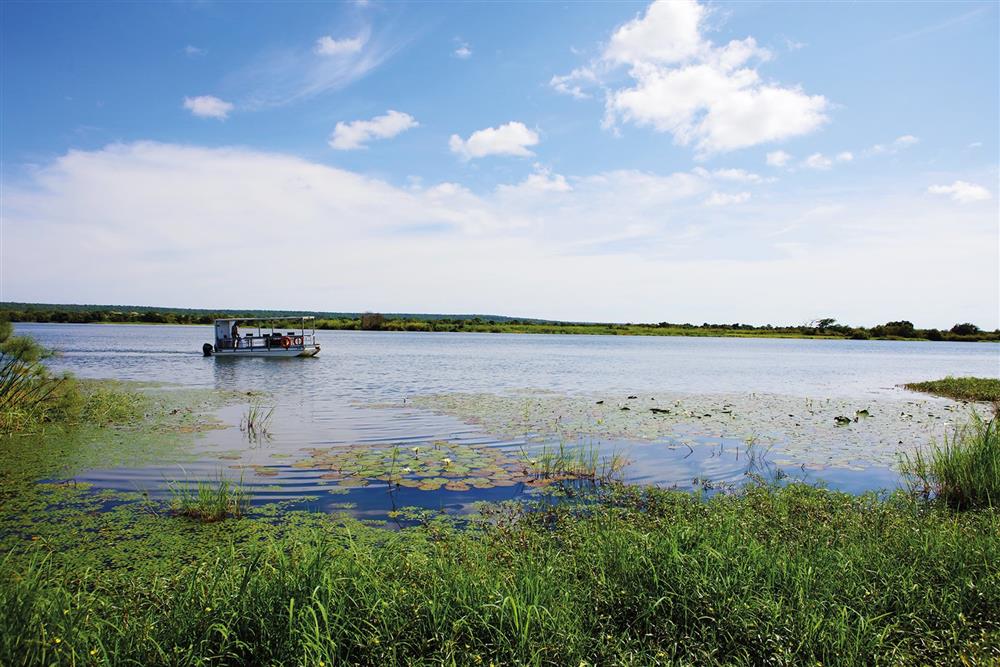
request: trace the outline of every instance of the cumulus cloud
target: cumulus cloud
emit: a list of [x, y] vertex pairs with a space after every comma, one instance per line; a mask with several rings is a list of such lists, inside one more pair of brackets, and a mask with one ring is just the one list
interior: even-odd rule
[[607, 88], [605, 103], [605, 127], [616, 127], [619, 122], [629, 122], [671, 134], [678, 145], [692, 145], [700, 155], [729, 151], [809, 133], [827, 121], [828, 100], [820, 95], [810, 95], [795, 87], [764, 81], [756, 68], [772, 56], [751, 37], [718, 46], [704, 37], [707, 8], [693, 0], [657, 0], [642, 14], [614, 31], [601, 57], [590, 65], [551, 79], [549, 85], [559, 92], [579, 98], [587, 96], [585, 88], [599, 80], [598, 72], [613, 73], [617, 67], [627, 67], [633, 85]]
[[507, 155], [525, 157], [534, 155], [527, 147], [538, 145], [539, 137], [536, 132], [528, 128], [522, 122], [512, 121], [503, 125], [487, 128], [473, 132], [466, 141], [455, 133], [450, 137], [449, 144], [450, 150], [466, 160], [493, 155]]
[[235, 106], [231, 103], [227, 102], [210, 95], [190, 97], [184, 97], [183, 107], [191, 112], [195, 116], [206, 118], [214, 118], [222, 120], [226, 119]]
[[[538, 165], [510, 185], [478, 192], [454, 182], [399, 187], [376, 178], [284, 154], [250, 150], [141, 142], [71, 152], [18, 173], [3, 189], [4, 243], [0, 248], [0, 275], [7, 298], [20, 301], [99, 303], [184, 303], [196, 308], [245, 307], [248, 293], [260, 304], [278, 304], [287, 309], [425, 312], [494, 312], [553, 318], [630, 321], [711, 321], [719, 316], [747, 322], [797, 322], [813, 314], [817, 302], [826, 303], [843, 321], [874, 324], [890, 309], [935, 327], [983, 314], [980, 326], [996, 327], [996, 313], [983, 313], [981, 304], [997, 302], [996, 210], [989, 206], [955, 206], [949, 198], [914, 200], [903, 190], [897, 199], [857, 199], [838, 192], [832, 201], [822, 190], [769, 198], [763, 211], [752, 184], [694, 170], [661, 174], [633, 170], [561, 175]], [[289, 291], [270, 271], [245, 270], [233, 281], [233, 267], [293, 266], [297, 281], [310, 289]], [[705, 200], [734, 183], [755, 205], [705, 206]], [[900, 278], [876, 293], [865, 291], [879, 275]]]
[[790, 154], [782, 150], [778, 150], [776, 151], [767, 153], [766, 158], [766, 165], [777, 167], [782, 167], [789, 163], [793, 156]]
[[989, 190], [982, 186], [964, 181], [958, 180], [949, 185], [933, 185], [928, 188], [928, 193], [932, 194], [949, 196], [955, 201], [964, 204], [980, 201], [989, 200], [992, 196]]
[[384, 115], [374, 117], [368, 120], [358, 120], [346, 123], [341, 121], [337, 123], [329, 141], [331, 147], [338, 150], [352, 150], [366, 147], [367, 142], [376, 139], [384, 139], [393, 137], [407, 130], [418, 126], [417, 121], [409, 114], [389, 109]]
[[367, 35], [337, 40], [331, 36], [327, 35], [317, 39], [314, 46], [314, 53], [327, 56], [335, 56], [358, 53], [363, 47], [367, 38]]
[[471, 48], [469, 44], [465, 42], [459, 42], [458, 46], [453, 52], [454, 56], [460, 59], [467, 59], [472, 56], [472, 52]]

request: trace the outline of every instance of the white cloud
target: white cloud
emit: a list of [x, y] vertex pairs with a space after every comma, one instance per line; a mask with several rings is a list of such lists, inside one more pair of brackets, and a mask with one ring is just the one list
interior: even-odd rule
[[980, 201], [989, 200], [992, 196], [989, 190], [982, 186], [964, 181], [956, 180], [950, 185], [933, 185], [928, 188], [928, 193], [933, 194], [950, 196], [955, 201], [964, 204]]
[[228, 90], [240, 91], [239, 107], [246, 110], [257, 110], [292, 104], [343, 88], [364, 77], [391, 57], [406, 43], [406, 39], [393, 39], [386, 33], [372, 34], [370, 27], [365, 27], [354, 37], [336, 40], [329, 36], [322, 37], [312, 44], [270, 50], [259, 54], [253, 62], [225, 77], [224, 84]]
[[749, 200], [752, 195], [748, 192], [730, 193], [713, 192], [705, 202], [706, 206], [725, 206], [743, 203]]
[[784, 167], [792, 159], [792, 155], [782, 150], [779, 150], [767, 153], [766, 158], [766, 164], [770, 166], [779, 167]]
[[806, 158], [803, 162], [803, 166], [811, 169], [824, 170], [831, 168], [832, 164], [831, 160], [820, 153], [814, 153]]
[[407, 130], [418, 126], [417, 121], [409, 114], [389, 109], [384, 115], [374, 117], [369, 120], [358, 120], [346, 123], [338, 121], [328, 143], [332, 148], [340, 150], [350, 150], [362, 148], [366, 148], [366, 143], [374, 139], [383, 139], [393, 137]]
[[912, 135], [902, 135], [894, 140], [889, 144], [875, 144], [864, 153], [868, 155], [895, 154], [902, 150], [913, 146], [920, 142], [919, 138]]
[[[713, 170], [710, 174], [716, 179], [740, 182], [759, 183], [765, 180], [760, 175], [741, 169], [727, 168]], [[697, 168], [693, 171], [699, 172], [700, 168]]]
[[450, 137], [449, 144], [451, 151], [461, 156], [466, 160], [483, 157], [490, 155], [508, 155], [524, 157], [534, 155], [527, 147], [537, 145], [539, 141], [539, 135], [520, 122], [512, 121], [500, 126], [487, 128], [473, 132], [466, 141], [455, 133]]
[[701, 27], [706, 11], [703, 6], [692, 0], [674, 0], [667, 2], [655, 2], [650, 5], [643, 16], [639, 16], [618, 28], [612, 36], [605, 52], [605, 59], [631, 65], [649, 62], [657, 62], [667, 64], [679, 63], [701, 54], [708, 48], [701, 35]]
[[364, 46], [367, 35], [337, 40], [327, 34], [317, 39], [314, 46], [314, 53], [327, 56], [338, 56], [358, 53]]
[[700, 155], [723, 152], [810, 133], [827, 121], [828, 102], [823, 96], [805, 94], [801, 89], [763, 81], [754, 64], [767, 61], [772, 55], [751, 37], [717, 46], [704, 37], [706, 8], [693, 0], [657, 0], [641, 15], [614, 31], [601, 57], [587, 67], [550, 79], [550, 86], [559, 92], [579, 98], [586, 97], [585, 87], [599, 81], [599, 73], [613, 73], [616, 67], [627, 66], [633, 85], [629, 87], [609, 87], [606, 94], [605, 126], [614, 128], [620, 120], [671, 134], [678, 145], [693, 145]]
[[186, 45], [183, 50], [186, 55], [190, 57], [195, 57], [204, 55], [208, 52], [205, 49], [197, 47], [193, 45]]
[[983, 146], [983, 143], [979, 141], [975, 141], [977, 142], [971, 142], [966, 148], [973, 149], [979, 148]]
[[577, 99], [586, 99], [592, 96], [584, 91], [583, 86], [592, 84], [598, 81], [596, 74], [591, 68], [585, 67], [581, 67], [573, 70], [570, 74], [561, 76], [557, 75], [552, 77], [549, 83], [550, 86], [560, 93], [569, 95]]
[[[184, 304], [208, 308], [245, 307], [248, 293], [259, 303], [304, 310], [380, 310], [388, 312], [494, 312], [572, 320], [797, 322], [812, 316], [816, 303], [825, 303], [842, 322], [875, 324], [894, 311], [926, 327], [970, 320], [992, 330], [998, 315], [982, 305], [998, 302], [997, 212], [993, 206], [956, 206], [948, 198], [913, 198], [909, 189], [875, 198], [819, 189], [758, 199], [751, 184], [740, 189], [755, 194], [745, 206], [705, 206], [705, 201], [731, 181], [692, 171], [663, 174], [626, 170], [564, 176], [537, 166], [521, 183], [477, 193], [456, 182], [398, 187], [378, 179], [288, 155], [234, 148], [210, 148], [142, 142], [69, 153], [20, 173], [3, 189], [4, 243], [0, 249], [0, 274], [8, 300], [48, 302]], [[268, 271], [246, 270], [234, 281], [232, 267], [291, 266], [308, 290], [289, 290]], [[865, 289], [886, 274], [899, 278], [875, 291]]]
[[844, 151], [837, 154], [835, 158], [836, 162], [848, 162], [853, 161], [854, 157], [853, 153], [849, 151]]
[[459, 46], [452, 52], [454, 56], [460, 59], [468, 59], [473, 53], [469, 44], [464, 42], [460, 42]]
[[222, 100], [214, 96], [206, 95], [207, 96], [187, 97], [184, 98], [183, 107], [192, 112], [193, 115], [206, 118], [214, 118], [222, 120], [226, 119], [235, 106], [233, 104]]

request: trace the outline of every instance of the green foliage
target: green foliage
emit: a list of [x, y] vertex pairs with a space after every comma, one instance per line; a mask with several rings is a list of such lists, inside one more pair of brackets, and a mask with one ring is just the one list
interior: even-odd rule
[[205, 523], [217, 522], [230, 517], [239, 518], [247, 513], [251, 500], [251, 494], [243, 485], [242, 481], [238, 482], [220, 477], [216, 481], [174, 482], [169, 485], [171, 496], [171, 508], [176, 514]]
[[908, 479], [911, 489], [923, 496], [936, 498], [958, 509], [993, 507], [1000, 505], [1000, 415], [985, 421], [977, 412], [973, 411], [970, 422], [956, 428], [952, 436], [945, 436], [941, 444], [932, 443], [926, 451], [918, 450], [911, 456], [903, 453], [900, 462], [900, 470]]
[[905, 384], [904, 387], [911, 390], [925, 392], [958, 400], [995, 402], [1000, 401], [1000, 378], [950, 377], [940, 380]]
[[[991, 664], [1000, 659], [1000, 522], [994, 511], [954, 513], [904, 497], [851, 496], [798, 485], [783, 488], [759, 487], [704, 502], [686, 493], [613, 485], [592, 496], [552, 504], [488, 506], [468, 531], [447, 520], [423, 515], [420, 525], [393, 532], [313, 516], [287, 519], [279, 527], [261, 519], [186, 527], [148, 513], [130, 524], [103, 522], [101, 542], [80, 534], [79, 544], [14, 551], [0, 564], [0, 663], [7, 665], [62, 664], [368, 665], [791, 664]], [[74, 552], [103, 564], [98, 568], [81, 567]], [[113, 557], [126, 544], [135, 559]]]

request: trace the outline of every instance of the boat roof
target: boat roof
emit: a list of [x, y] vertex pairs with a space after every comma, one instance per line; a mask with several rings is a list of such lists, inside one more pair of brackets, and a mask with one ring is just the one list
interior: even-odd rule
[[213, 321], [217, 322], [245, 322], [249, 321], [256, 322], [298, 321], [301, 320], [312, 320], [316, 318], [313, 316], [269, 316], [265, 317], [248, 317], [238, 318], [234, 317], [228, 318], [218, 318]]

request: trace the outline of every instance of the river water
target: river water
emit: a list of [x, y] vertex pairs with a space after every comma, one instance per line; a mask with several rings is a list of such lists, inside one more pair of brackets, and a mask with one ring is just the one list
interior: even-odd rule
[[[323, 353], [312, 359], [226, 359], [202, 357], [201, 345], [213, 337], [210, 326], [19, 324], [16, 330], [61, 353], [49, 365], [83, 377], [134, 380], [189, 386], [266, 392], [265, 404], [275, 407], [267, 439], [250, 443], [237, 426], [247, 404], [228, 406], [218, 414], [230, 426], [201, 437], [206, 458], [185, 467], [184, 475], [199, 478], [238, 473], [253, 487], [258, 501], [301, 499], [304, 506], [320, 510], [352, 504], [358, 516], [383, 516], [388, 508], [410, 505], [461, 510], [473, 501], [513, 498], [532, 489], [517, 480], [471, 488], [425, 490], [372, 480], [358, 488], [322, 478], [331, 468], [328, 452], [428, 448], [436, 443], [459, 456], [477, 448], [496, 449], [512, 459], [531, 457], [531, 452], [559, 443], [624, 453], [630, 462], [623, 474], [632, 481], [685, 488], [700, 484], [737, 483], [745, 477], [747, 432], [773, 434], [783, 466], [806, 480], [854, 491], [892, 487], [900, 482], [889, 466], [888, 444], [938, 435], [960, 413], [961, 406], [900, 389], [902, 383], [962, 375], [1000, 377], [1000, 345], [971, 343], [446, 333], [316, 332]], [[178, 476], [176, 465], [140, 469], [91, 470], [78, 478], [101, 487], [161, 492], [165, 481]], [[618, 423], [669, 403], [673, 408], [670, 426]], [[834, 411], [866, 410], [875, 416], [840, 430], [828, 430]], [[568, 432], [566, 422], [582, 415], [597, 425]], [[523, 412], [530, 429], [507, 428]], [[552, 413], [552, 429], [531, 410]], [[491, 396], [502, 400], [490, 416]], [[448, 397], [464, 397], [457, 408]], [[584, 405], [606, 411], [592, 415]], [[738, 424], [730, 413], [743, 411]], [[228, 451], [224, 460], [211, 453]]]

